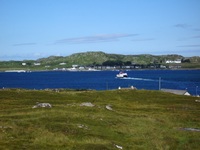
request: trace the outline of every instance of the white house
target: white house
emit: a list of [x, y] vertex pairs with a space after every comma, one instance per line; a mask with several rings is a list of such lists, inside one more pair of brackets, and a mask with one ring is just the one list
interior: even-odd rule
[[62, 62], [64, 63], [60, 63], [59, 65], [66, 65], [66, 63]]
[[72, 65], [72, 68], [76, 68], [80, 65]]
[[161, 91], [171, 93], [178, 95], [183, 95], [190, 96], [191, 94], [186, 90], [182, 90], [168, 89], [161, 89]]
[[40, 63], [34, 63], [35, 66], [40, 66], [42, 64]]
[[171, 63], [180, 64], [182, 62], [180, 61], [182, 60], [178, 59], [173, 61], [171, 60], [167, 60], [166, 62], [167, 64]]

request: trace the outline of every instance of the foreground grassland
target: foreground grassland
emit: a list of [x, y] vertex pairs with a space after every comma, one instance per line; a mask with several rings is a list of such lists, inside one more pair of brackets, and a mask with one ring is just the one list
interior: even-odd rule
[[[127, 150], [140, 149], [169, 149], [192, 150], [199, 149], [200, 145], [200, 132], [187, 130], [188, 128], [195, 129], [200, 129], [200, 103], [195, 101], [199, 98], [184, 96], [179, 96], [158, 91], [132, 90], [96, 91], [70, 91], [65, 90], [57, 92], [53, 91], [40, 91], [16, 89], [5, 89], [0, 91], [0, 149], [38, 149], [89, 150], [110, 150], [123, 149]], [[50, 103], [53, 108], [32, 108], [37, 102]], [[80, 106], [83, 102], [91, 102], [95, 107]], [[106, 109], [108, 105], [112, 110]]]

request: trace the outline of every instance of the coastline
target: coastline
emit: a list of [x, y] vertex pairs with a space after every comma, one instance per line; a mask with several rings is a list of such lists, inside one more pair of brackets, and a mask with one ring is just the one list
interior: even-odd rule
[[178, 69], [174, 68], [170, 69], [169, 68], [163, 69], [155, 69], [146, 68], [142, 69], [104, 69], [100, 70], [96, 69], [97, 70], [77, 70], [79, 69], [75, 70], [61, 70], [63, 69], [53, 70], [54, 69], [50, 70], [41, 70], [43, 69], [39, 70], [41, 69], [36, 70], [32, 70], [28, 69], [30, 70], [20, 69], [14, 69], [4, 70], [0, 70], [0, 72], [5, 72], [10, 73], [8, 72], [12, 73], [11, 72], [15, 73], [13, 72], [18, 73], [23, 73], [38, 72], [86, 72], [101, 71], [121, 71], [119, 70], [126, 71], [130, 71], [145, 70], [200, 70], [200, 68], [176, 68]]

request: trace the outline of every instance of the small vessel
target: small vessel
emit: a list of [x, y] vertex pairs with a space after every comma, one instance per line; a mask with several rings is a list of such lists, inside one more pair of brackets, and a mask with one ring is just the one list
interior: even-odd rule
[[121, 72], [115, 76], [118, 78], [121, 78], [128, 77], [128, 74], [123, 72]]

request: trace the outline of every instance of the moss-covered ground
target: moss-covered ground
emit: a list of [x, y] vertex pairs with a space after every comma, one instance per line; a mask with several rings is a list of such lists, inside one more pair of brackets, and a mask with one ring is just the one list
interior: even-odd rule
[[[110, 150], [123, 149], [127, 150], [140, 149], [151, 149], [166, 150], [170, 149], [191, 150], [199, 149], [200, 145], [200, 132], [197, 131], [200, 129], [200, 103], [195, 101], [198, 97], [180, 96], [159, 91], [133, 90], [88, 91], [61, 90], [57, 91], [49, 90], [39, 90], [11, 89], [2, 89], [0, 92], [0, 149], [8, 150], [12, 149], [17, 150], [27, 149], [70, 150]], [[48, 103], [52, 104], [52, 108], [32, 108], [37, 102]], [[94, 107], [80, 106], [84, 102], [90, 102], [95, 105]], [[106, 109], [107, 104], [113, 109], [111, 110]], [[189, 128], [194, 130], [185, 130]]]

